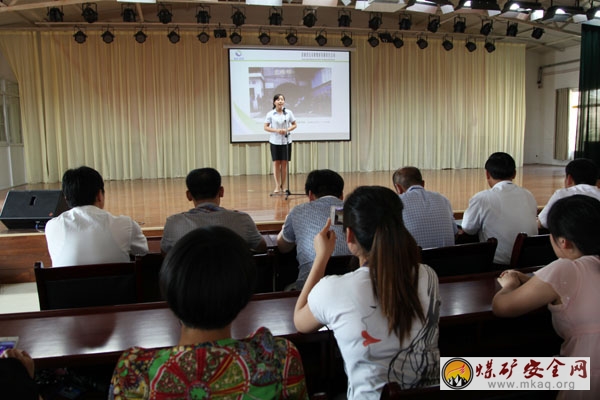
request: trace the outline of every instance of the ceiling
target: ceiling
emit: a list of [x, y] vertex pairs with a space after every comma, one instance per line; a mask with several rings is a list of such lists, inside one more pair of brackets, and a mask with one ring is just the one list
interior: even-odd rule
[[[110, 0], [97, 0], [90, 6], [98, 12], [98, 20], [90, 24], [82, 18], [83, 0], [4, 0], [0, 5], [0, 30], [38, 29], [43, 30], [80, 27], [88, 31], [96, 29], [105, 31], [108, 27], [114, 30], [143, 28], [148, 30], [172, 28], [176, 26], [181, 30], [213, 29], [219, 24], [230, 32], [234, 27], [231, 16], [238, 7], [246, 17], [244, 25], [240, 26], [242, 32], [258, 32], [261, 28], [270, 30], [271, 35], [293, 29], [299, 32], [318, 32], [324, 29], [329, 37], [329, 45], [341, 45], [339, 41], [330, 39], [346, 32], [368, 34], [373, 31], [369, 28], [369, 20], [374, 14], [369, 10], [356, 9], [356, 1], [310, 1], [320, 6], [305, 6], [302, 0], [285, 0], [280, 8], [283, 19], [282, 26], [269, 26], [269, 16], [273, 11], [272, 7], [251, 5], [243, 1], [221, 0], [205, 1], [175, 0], [159, 4], [127, 3]], [[545, 52], [555, 50], [561, 51], [580, 44], [581, 24], [573, 23], [571, 18], [564, 22], [538, 21], [525, 21], [500, 15], [492, 17], [494, 28], [488, 38], [497, 42], [502, 41], [524, 43], [530, 51]], [[426, 29], [432, 14], [401, 10], [393, 12], [380, 12], [382, 23], [376, 33], [386, 32], [411, 37], [425, 34], [428, 38], [449, 36], [455, 41], [471, 38], [482, 41], [487, 38], [480, 33], [482, 21], [489, 17], [477, 14], [463, 14], [455, 11], [443, 15], [439, 8], [435, 14], [440, 17], [440, 26], [435, 34]], [[317, 22], [310, 28], [303, 26], [303, 18], [308, 9], [316, 9]], [[62, 22], [48, 22], [48, 9], [56, 6], [64, 13]], [[156, 14], [163, 5], [172, 13], [172, 22], [163, 25]], [[196, 14], [201, 7], [208, 11], [211, 17], [208, 25], [198, 25]], [[123, 22], [122, 7], [132, 7], [136, 14], [136, 22]], [[466, 17], [466, 33], [454, 33], [455, 17]], [[400, 15], [410, 14], [412, 21], [411, 30], [399, 30]], [[351, 21], [350, 27], [338, 28], [338, 16], [349, 10]], [[507, 24], [518, 22], [518, 34], [514, 37], [507, 37]], [[535, 27], [544, 28], [544, 33], [539, 40], [530, 36]], [[575, 6], [575, 1], [557, 0], [554, 5]], [[538, 2], [546, 9], [551, 6], [551, 0], [545, 0]], [[398, 2], [390, 0], [375, 0], [385, 6]], [[592, 6], [591, 1], [579, 4], [586, 10]], [[497, 3], [502, 9], [506, 1], [501, 0]], [[450, 0], [456, 8], [460, 0]], [[336, 6], [322, 6], [325, 3], [332, 3]], [[358, 2], [363, 5], [369, 2]]]

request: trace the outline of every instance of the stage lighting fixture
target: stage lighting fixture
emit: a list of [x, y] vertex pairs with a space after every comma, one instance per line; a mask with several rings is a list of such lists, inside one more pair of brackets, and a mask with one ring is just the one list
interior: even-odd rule
[[542, 28], [537, 27], [535, 28], [534, 28], [531, 34], [532, 37], [536, 39], [540, 39], [543, 35], [544, 33], [544, 29]]
[[372, 34], [369, 34], [368, 42], [371, 47], [377, 47], [379, 44], [379, 39], [376, 37], [371, 33]]
[[464, 33], [466, 29], [466, 18], [458, 16], [454, 18], [454, 22], [453, 29], [454, 33]]
[[215, 38], [217, 39], [221, 39], [226, 37], [227, 35], [227, 33], [225, 29], [220, 27], [220, 24], [219, 27], [215, 29], [214, 29], [213, 33]]
[[141, 29], [136, 33], [135, 32], [134, 37], [136, 42], [141, 44], [145, 42], [147, 38], [147, 36]]
[[421, 50], [422, 50], [428, 47], [428, 41], [424, 38], [421, 36], [420, 35], [416, 43]]
[[176, 27], [167, 34], [167, 36], [169, 40], [172, 44], [175, 44], [179, 42], [180, 40], [180, 36], [178, 32], [180, 28]]
[[197, 35], [198, 40], [202, 43], [207, 43], [209, 40], [210, 36], [204, 31], [201, 32], [201, 33]]
[[412, 18], [410, 14], [401, 14], [400, 16], [399, 25], [399, 29], [402, 30], [410, 30], [412, 25]]
[[78, 30], [73, 36], [76, 43], [81, 44], [85, 43], [87, 36], [82, 30]]
[[157, 14], [157, 16], [160, 22], [164, 24], [169, 24], [172, 20], [172, 13], [166, 5], [162, 4], [161, 3], [159, 10]]
[[137, 15], [134, 9], [130, 6], [128, 6], [122, 5], [122, 9], [121, 14], [123, 21], [124, 22], [136, 22]]
[[113, 33], [107, 28], [107, 30], [101, 34], [101, 37], [104, 43], [109, 44], [113, 42], [115, 37]]
[[233, 24], [237, 27], [242, 26], [245, 22], [246, 17], [242, 11], [238, 8], [233, 7], [236, 11], [232, 14], [231, 18], [233, 22]]
[[484, 47], [488, 53], [491, 53], [495, 51], [496, 49], [493, 41], [491, 41], [487, 40], [484, 46]]
[[342, 34], [341, 41], [344, 46], [344, 47], [348, 47], [352, 45], [353, 44], [353, 40], [351, 36], [344, 32], [342, 32]]
[[341, 27], [350, 27], [351, 21], [351, 14], [349, 10], [348, 10], [343, 9], [338, 12], [338, 26]]
[[395, 35], [394, 36], [392, 40], [393, 45], [398, 49], [404, 46], [404, 42], [402, 38]]
[[278, 26], [282, 25], [283, 17], [283, 10], [282, 8], [278, 9], [276, 7], [272, 7], [270, 10], [269, 19], [269, 24], [274, 26]]
[[453, 49], [453, 43], [450, 37], [450, 40], [446, 35], [442, 43], [442, 47], [447, 51], [449, 51]]
[[392, 38], [391, 34], [388, 32], [382, 32], [378, 34], [378, 36], [379, 40], [383, 43], [391, 43], [393, 39]]
[[370, 16], [371, 16], [368, 22], [368, 24], [369, 28], [375, 31], [376, 30], [382, 25], [382, 18], [380, 13], [371, 13]]
[[297, 35], [295, 30], [291, 30], [287, 33], [286, 37], [286, 41], [287, 41], [289, 45], [294, 45], [297, 43], [298, 39]]
[[264, 31], [261, 29], [259, 29], [259, 34], [258, 38], [260, 42], [262, 45], [266, 45], [270, 43], [271, 38], [268, 32], [269, 31]]
[[518, 24], [516, 23], [512, 23], [508, 22], [507, 25], [507, 27], [506, 36], [515, 37], [517, 36], [518, 32]]
[[482, 26], [479, 33], [485, 36], [489, 36], [493, 29], [493, 21], [491, 20], [482, 20]]
[[242, 38], [239, 29], [235, 28], [237, 29], [233, 29], [229, 37], [232, 43], [234, 44], [238, 44], [241, 42]]
[[47, 15], [49, 23], [50, 22], [62, 22], [63, 20], [64, 14], [60, 8], [56, 7], [52, 7], [48, 9]]
[[326, 32], [325, 30], [320, 30], [315, 38], [315, 40], [319, 46], [323, 46], [328, 43], [327, 42]]
[[476, 44], [473, 40], [469, 38], [466, 43], [465, 46], [469, 52], [473, 52], [477, 49], [477, 45]]
[[314, 9], [305, 8], [304, 11], [303, 21], [303, 25], [307, 27], [313, 27], [316, 23], [317, 21], [316, 10]]
[[208, 9], [202, 6], [199, 6], [197, 10], [198, 10], [196, 14], [197, 23], [200, 24], [207, 24], [210, 22], [211, 16]]
[[429, 21], [427, 25], [427, 30], [433, 33], [437, 32], [438, 28], [439, 30], [440, 22], [440, 17], [438, 16], [429, 15]]
[[96, 3], [84, 3], [82, 6], [82, 14], [81, 14], [85, 21], [89, 23], [93, 23], [97, 21], [98, 20], [98, 16], [97, 7]]

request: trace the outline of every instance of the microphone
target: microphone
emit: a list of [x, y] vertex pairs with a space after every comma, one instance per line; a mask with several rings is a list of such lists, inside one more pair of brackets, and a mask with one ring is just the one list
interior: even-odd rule
[[283, 114], [286, 115], [286, 109], [284, 106], [283, 110]]

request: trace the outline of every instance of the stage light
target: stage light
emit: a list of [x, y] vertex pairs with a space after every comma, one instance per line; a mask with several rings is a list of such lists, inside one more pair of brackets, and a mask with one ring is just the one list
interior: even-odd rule
[[428, 47], [428, 41], [424, 38], [421, 36], [420, 35], [416, 43], [421, 50], [422, 50]]
[[76, 43], [81, 44], [85, 43], [87, 36], [83, 31], [79, 29], [73, 36]]
[[383, 43], [391, 43], [393, 39], [392, 38], [391, 34], [388, 32], [382, 32], [378, 34], [378, 36], [379, 40]]
[[167, 34], [167, 36], [169, 40], [172, 44], [175, 44], [179, 42], [180, 40], [179, 29], [180, 28], [176, 27]]
[[63, 20], [64, 14], [60, 8], [56, 7], [52, 7], [48, 9], [47, 15], [49, 23], [50, 22], [62, 22]]
[[442, 43], [442, 47], [447, 51], [449, 51], [453, 49], [453, 43], [450, 37], [450, 39], [449, 40], [447, 36], [445, 36], [443, 41]]
[[262, 45], [266, 45], [270, 43], [271, 38], [268, 32], [269, 31], [264, 31], [261, 29], [263, 28], [259, 29], [259, 34], [258, 38], [260, 42]]
[[297, 35], [295, 30], [289, 30], [286, 36], [286, 41], [287, 41], [289, 45], [294, 45], [297, 43], [298, 39]]
[[166, 5], [162, 4], [159, 7], [159, 12], [158, 10], [157, 16], [160, 22], [164, 24], [169, 24], [172, 20], [172, 13]]
[[477, 49], [477, 45], [476, 44], [473, 40], [469, 38], [466, 43], [465, 46], [469, 52], [473, 52]]
[[380, 13], [371, 13], [370, 16], [371, 16], [368, 23], [369, 28], [375, 31], [376, 30], [382, 25], [382, 18]]
[[246, 17], [242, 11], [239, 8], [235, 7], [234, 8], [236, 11], [232, 14], [231, 18], [233, 22], [233, 24], [237, 27], [242, 26], [245, 22]]
[[518, 32], [518, 24], [516, 23], [507, 23], [507, 27], [506, 36], [515, 37], [517, 36]]
[[107, 28], [107, 30], [101, 34], [101, 37], [104, 43], [109, 44], [113, 42], [115, 37], [113, 33]]
[[456, 18], [455, 16], [453, 28], [454, 33], [464, 33], [466, 29], [466, 18], [458, 16]]
[[496, 50], [494, 42], [490, 40], [486, 40], [484, 47], [488, 53], [491, 53], [495, 51]]
[[210, 36], [204, 31], [201, 32], [201, 33], [197, 35], [198, 40], [202, 43], [207, 43], [209, 40]]
[[241, 42], [242, 38], [240, 31], [236, 28], [237, 29], [233, 29], [229, 37], [230, 39], [233, 44], [238, 44]]
[[134, 34], [134, 37], [136, 42], [141, 44], [145, 42], [147, 38], [147, 36], [143, 31], [141, 28], [137, 33]]
[[312, 9], [306, 8], [304, 9], [303, 24], [303, 25], [307, 27], [313, 27], [316, 23], [317, 22], [316, 9]]
[[395, 35], [394, 36], [392, 40], [393, 45], [398, 49], [404, 46], [404, 42], [402, 38]]
[[197, 9], [196, 17], [198, 25], [199, 24], [207, 24], [210, 22], [211, 16], [209, 12], [209, 9], [204, 7], [205, 6], [199, 6]]
[[327, 42], [326, 32], [323, 28], [322, 30], [318, 32], [317, 37], [316, 35], [315, 40], [319, 46], [323, 46], [328, 43]]
[[344, 46], [344, 47], [348, 47], [352, 45], [353, 44], [353, 40], [351, 36], [344, 32], [342, 32], [342, 34], [341, 41]]
[[134, 9], [130, 6], [122, 5], [122, 9], [121, 14], [123, 22], [136, 22], [137, 15]]
[[438, 28], [439, 30], [440, 22], [440, 17], [438, 16], [429, 15], [429, 21], [427, 25], [427, 30], [433, 33], [437, 32]]
[[478, 14], [490, 16], [495, 16], [501, 13], [500, 8], [496, 0], [460, 0], [458, 4], [455, 8], [455, 13], [463, 13]]
[[272, 7], [270, 10], [269, 19], [269, 24], [274, 26], [278, 26], [282, 25], [283, 17], [283, 10], [282, 8], [278, 9], [276, 7]]
[[338, 26], [341, 27], [350, 27], [351, 21], [351, 12], [348, 10], [343, 9], [338, 12]]
[[412, 18], [410, 14], [400, 14], [399, 25], [399, 29], [402, 30], [410, 30], [412, 25]]
[[493, 21], [491, 20], [482, 20], [482, 26], [479, 33], [485, 36], [489, 36], [493, 29]]
[[534, 38], [539, 40], [543, 35], [544, 33], [544, 29], [542, 28], [537, 27], [533, 29], [531, 36]]
[[379, 39], [376, 37], [371, 33], [372, 34], [369, 34], [368, 42], [371, 47], [377, 47], [379, 44]]
[[217, 39], [221, 39], [227, 37], [227, 33], [225, 29], [223, 27], [222, 29], [219, 23], [219, 27], [215, 29], [214, 29], [213, 33], [215, 38]]
[[97, 21], [98, 20], [98, 16], [97, 7], [96, 3], [84, 3], [82, 6], [82, 14], [81, 14], [85, 21], [89, 23], [93, 23]]

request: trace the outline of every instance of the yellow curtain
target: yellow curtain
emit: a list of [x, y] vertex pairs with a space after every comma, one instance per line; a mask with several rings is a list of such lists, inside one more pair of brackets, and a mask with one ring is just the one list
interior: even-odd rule
[[554, 151], [554, 158], [558, 160], [568, 160], [569, 156], [569, 118], [570, 106], [569, 102], [570, 96], [570, 88], [562, 88], [556, 90], [555, 120]]
[[[135, 43], [132, 31], [116, 31], [113, 44], [102, 43], [99, 31], [89, 31], [85, 44], [76, 44], [70, 31], [0, 32], [0, 48], [10, 63], [19, 82], [28, 182], [57, 182], [65, 169], [85, 164], [98, 169], [106, 179], [124, 179], [182, 177], [191, 169], [203, 166], [215, 166], [223, 175], [270, 174], [271, 164], [266, 132], [265, 143], [231, 144], [229, 140], [229, 89], [226, 41], [212, 38], [204, 45], [195, 38], [196, 32], [181, 32], [181, 41], [176, 45], [169, 43], [165, 32], [147, 32], [148, 38], [144, 44]], [[454, 50], [445, 52], [439, 39], [429, 39], [429, 47], [421, 51], [415, 44], [416, 38], [406, 38], [402, 49], [383, 43], [375, 48], [368, 46], [365, 35], [355, 34], [351, 61], [351, 142], [295, 142], [291, 172], [307, 172], [316, 168], [329, 168], [342, 172], [390, 170], [409, 164], [426, 169], [482, 167], [489, 154], [496, 151], [505, 151], [513, 155], [518, 164], [522, 163], [525, 114], [525, 45], [497, 43], [495, 53], [488, 54], [480, 41], [478, 50], [471, 53], [456, 42]], [[297, 46], [314, 46], [313, 34], [300, 34]], [[283, 35], [272, 35], [272, 46], [287, 46]], [[256, 35], [246, 34], [243, 44], [259, 45]]]

